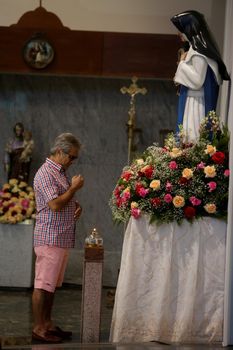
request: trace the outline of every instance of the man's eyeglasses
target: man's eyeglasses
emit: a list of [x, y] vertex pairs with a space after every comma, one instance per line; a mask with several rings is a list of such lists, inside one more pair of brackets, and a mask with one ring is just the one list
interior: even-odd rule
[[70, 154], [67, 152], [63, 151], [69, 158], [71, 161], [76, 160], [78, 157]]

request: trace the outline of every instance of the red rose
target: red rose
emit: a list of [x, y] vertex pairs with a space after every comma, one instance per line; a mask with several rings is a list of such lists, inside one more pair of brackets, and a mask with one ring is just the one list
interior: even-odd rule
[[157, 197], [153, 198], [152, 197], [151, 202], [152, 206], [157, 207], [159, 207], [161, 204], [161, 199]]
[[115, 188], [114, 193], [115, 197], [119, 197], [123, 188], [125, 187], [123, 186], [119, 186]]
[[132, 173], [130, 171], [126, 171], [122, 173], [121, 178], [122, 178], [127, 181], [129, 181], [132, 176]]
[[116, 204], [118, 208], [121, 207], [122, 203], [121, 197], [120, 199], [119, 197], [116, 201]]
[[188, 179], [185, 177], [180, 177], [179, 182], [179, 184], [184, 185], [186, 185], [188, 183]]
[[187, 219], [193, 219], [191, 218], [195, 217], [196, 213], [196, 209], [195, 208], [190, 206], [186, 206], [184, 209], [184, 214]]
[[21, 213], [23, 214], [21, 215], [26, 215], [26, 211], [27, 213], [26, 209], [22, 209]]
[[148, 166], [150, 167], [146, 168], [144, 172], [146, 177], [150, 179], [151, 178], [153, 174], [153, 170], [154, 170], [152, 166]]
[[150, 179], [152, 177], [154, 168], [153, 167], [152, 165], [148, 165], [144, 167], [138, 172], [139, 177], [140, 176], [144, 176]]
[[7, 212], [9, 208], [6, 206], [5, 207], [4, 206], [2, 210], [4, 214], [5, 213]]
[[136, 182], [135, 190], [136, 194], [140, 196], [140, 192], [143, 187], [144, 189], [143, 185], [139, 182], [137, 184]]
[[16, 206], [15, 205], [15, 203], [10, 203], [8, 206], [8, 208]]
[[222, 152], [218, 151], [216, 152], [211, 156], [213, 157], [211, 157], [214, 162], [214, 163], [219, 164], [223, 164], [225, 159], [225, 154]]

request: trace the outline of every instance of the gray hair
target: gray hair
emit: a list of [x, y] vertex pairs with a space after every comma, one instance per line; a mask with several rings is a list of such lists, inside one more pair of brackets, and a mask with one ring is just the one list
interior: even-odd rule
[[75, 147], [78, 151], [81, 147], [81, 143], [79, 141], [73, 134], [69, 133], [63, 133], [56, 137], [56, 138], [53, 145], [50, 150], [50, 154], [52, 155], [56, 154], [57, 150], [60, 149], [66, 153], [68, 153], [69, 152], [71, 147]]

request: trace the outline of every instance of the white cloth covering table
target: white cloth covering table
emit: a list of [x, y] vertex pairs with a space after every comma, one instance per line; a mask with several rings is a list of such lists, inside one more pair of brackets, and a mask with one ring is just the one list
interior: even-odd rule
[[158, 341], [170, 343], [212, 343], [222, 341], [223, 333], [223, 313], [226, 233], [226, 223], [221, 220], [208, 217], [196, 220], [192, 224], [185, 220], [180, 226], [176, 223], [159, 225], [149, 223], [149, 219], [144, 216], [138, 219], [131, 218], [126, 229], [123, 246], [121, 264], [115, 299], [110, 336], [110, 341], [124, 343]]

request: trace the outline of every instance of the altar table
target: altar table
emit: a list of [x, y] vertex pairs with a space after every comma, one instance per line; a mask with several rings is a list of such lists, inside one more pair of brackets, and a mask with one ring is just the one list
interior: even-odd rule
[[226, 223], [221, 220], [208, 217], [196, 220], [192, 224], [185, 220], [181, 225], [175, 223], [159, 225], [149, 223], [148, 217], [144, 216], [138, 219], [131, 218], [126, 229], [123, 246], [121, 264], [115, 299], [110, 336], [110, 341], [123, 343], [159, 341], [167, 343], [210, 343], [221, 342], [223, 337], [223, 318], [224, 284], [226, 240]]
[[28, 224], [23, 223], [17, 224], [0, 224], [0, 245], [1, 249], [0, 260], [0, 287], [21, 287], [28, 288], [33, 285], [34, 273], [34, 260], [33, 241], [33, 237], [34, 221], [32, 220], [31, 219]]

